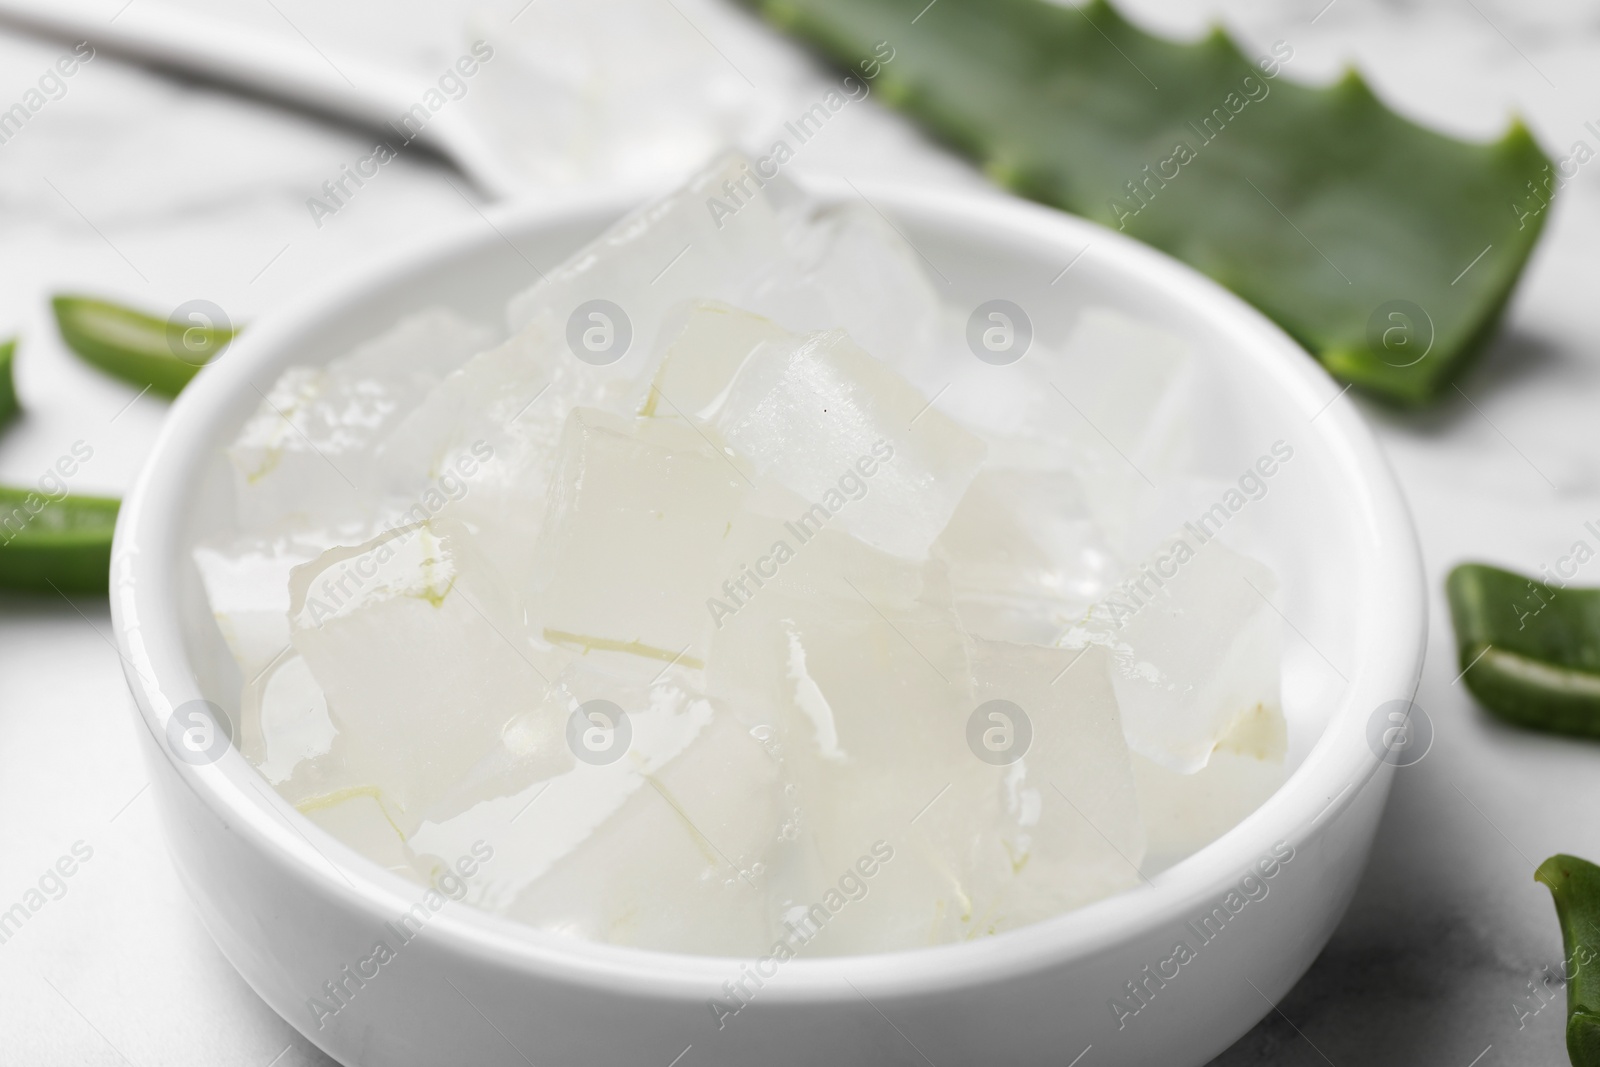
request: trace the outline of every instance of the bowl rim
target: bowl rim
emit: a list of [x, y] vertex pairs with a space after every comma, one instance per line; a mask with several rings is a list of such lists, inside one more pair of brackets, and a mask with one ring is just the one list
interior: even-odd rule
[[[1420, 550], [1407, 506], [1383, 453], [1355, 407], [1315, 360], [1256, 309], [1200, 273], [1145, 244], [1087, 220], [996, 193], [928, 190], [810, 178], [799, 183], [823, 203], [861, 195], [875, 210], [1019, 235], [1029, 241], [1108, 256], [1160, 297], [1210, 321], [1237, 343], [1230, 358], [1247, 358], [1308, 420], [1308, 430], [1325, 446], [1354, 496], [1349, 503], [1377, 546], [1372, 579], [1391, 596], [1363, 598], [1357, 608], [1356, 658], [1334, 714], [1298, 768], [1267, 802], [1221, 837], [1141, 885], [1020, 929], [977, 940], [887, 953], [787, 960], [783, 980], [763, 989], [762, 1004], [830, 1002], [868, 993], [891, 997], [964, 989], [1082, 960], [1180, 921], [1236, 883], [1275, 842], [1300, 847], [1324, 831], [1374, 781], [1387, 788], [1386, 766], [1365, 740], [1368, 715], [1387, 700], [1414, 698], [1426, 642], [1427, 598]], [[185, 650], [174, 589], [184, 547], [182, 506], [224, 422], [231, 395], [251, 386], [253, 370], [272, 366], [280, 344], [357, 300], [402, 281], [430, 260], [464, 254], [584, 217], [601, 226], [642, 202], [646, 191], [610, 189], [488, 209], [483, 218], [392, 250], [251, 324], [221, 361], [200, 373], [175, 403], [117, 519], [111, 567], [111, 613], [118, 648], [140, 721], [183, 784], [257, 851], [316, 891], [384, 922], [410, 908], [424, 891], [332, 838], [268, 788], [235, 746], [210, 765], [185, 764], [160, 743], [173, 709], [201, 695]], [[477, 908], [444, 908], [430, 918], [431, 941], [455, 954], [507, 970], [650, 999], [698, 1003], [716, 996], [751, 958], [699, 956], [599, 944], [546, 933]]]

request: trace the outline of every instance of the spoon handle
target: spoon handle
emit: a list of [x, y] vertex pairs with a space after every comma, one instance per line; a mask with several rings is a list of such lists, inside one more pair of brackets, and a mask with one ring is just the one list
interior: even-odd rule
[[417, 105], [421, 88], [396, 73], [347, 56], [330, 55], [285, 20], [300, 40], [247, 28], [198, 13], [165, 9], [160, 4], [132, 3], [110, 16], [106, 7], [73, 0], [0, 0], [0, 25], [70, 42], [87, 41], [99, 51], [380, 132], [396, 147], [415, 139], [447, 158], [492, 198], [511, 194], [513, 184], [471, 126], [458, 115], [433, 115], [421, 130], [403, 124], [404, 117]]

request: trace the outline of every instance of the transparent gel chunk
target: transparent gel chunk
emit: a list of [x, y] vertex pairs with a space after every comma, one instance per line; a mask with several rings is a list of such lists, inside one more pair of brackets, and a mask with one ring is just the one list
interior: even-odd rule
[[687, 425], [650, 419], [625, 420], [580, 407], [567, 418], [558, 470], [551, 488], [549, 510], [537, 545], [528, 599], [545, 640], [571, 648], [622, 651], [667, 662], [680, 658], [692, 665], [703, 664], [712, 621], [704, 602], [717, 581], [722, 545], [748, 483], [727, 457], [714, 451], [699, 432]]
[[780, 798], [775, 763], [730, 715], [718, 712], [683, 752], [653, 773], [641, 775], [642, 784], [574, 850], [521, 893], [508, 913], [536, 927], [599, 941], [661, 950], [736, 955], [767, 941], [772, 926], [764, 886], [767, 851], [778, 835]]
[[1260, 710], [1281, 715], [1279, 676], [1281, 619], [1269, 601], [1277, 585], [1265, 565], [1233, 551], [1214, 538], [1197, 545], [1195, 535], [1187, 532], [1174, 538], [1127, 577], [1117, 590], [1094, 607], [1085, 625], [1069, 633], [1065, 643], [1097, 642], [1112, 651], [1114, 684], [1130, 749], [1171, 770], [1190, 774], [1205, 766], [1215, 747], [1245, 718]]
[[[797, 278], [791, 297], [793, 320], [783, 319], [795, 330], [842, 329], [861, 346], [914, 382], [934, 372], [945, 310], [925, 259], [875, 208], [857, 199], [817, 208], [804, 214], [803, 221], [791, 228], [788, 238]], [[932, 385], [934, 391], [944, 384], [947, 378]]]
[[[574, 385], [561, 382], [563, 351], [550, 323], [540, 321], [500, 345], [475, 356], [447, 378], [379, 444], [376, 463], [393, 499], [414, 498], [403, 517], [408, 521], [428, 521], [471, 538], [476, 550], [511, 582], [526, 577], [530, 546], [544, 514], [546, 492], [565, 413], [574, 400]], [[436, 496], [417, 493], [418, 473]]]
[[651, 417], [689, 419], [706, 423], [722, 404], [735, 375], [753, 350], [765, 343], [788, 340], [793, 336], [766, 317], [713, 301], [697, 300], [678, 310], [671, 318], [670, 339], [641, 414]]
[[1218, 744], [1204, 768], [1189, 775], [1176, 773], [1140, 755], [1132, 758], [1140, 812], [1148, 833], [1151, 873], [1166, 868], [1220, 837], [1262, 805], [1285, 780], [1286, 725], [1280, 710], [1261, 705], [1240, 720]]
[[1071, 441], [1072, 463], [1092, 513], [1109, 536], [1143, 554], [1172, 519], [1162, 509], [1163, 495], [1174, 488], [1188, 467], [1194, 368], [1186, 343], [1177, 336], [1109, 309], [1085, 308], [1061, 347], [1050, 373], [1053, 388], [1070, 401], [1070, 412], [1060, 422]]
[[303, 535], [274, 537], [254, 536], [218, 539], [197, 545], [192, 554], [216, 622], [240, 670], [245, 686], [249, 686], [290, 650], [289, 603], [289, 576], [293, 568], [314, 559], [337, 542], [327, 533], [310, 533]]
[[797, 332], [843, 328], [896, 365], [926, 361], [941, 327], [940, 302], [918, 253], [867, 204], [815, 205], [784, 177], [762, 178], [748, 158], [729, 154], [693, 176], [685, 187], [627, 216], [513, 300], [507, 314], [514, 331], [545, 314], [564, 327], [574, 315], [584, 318], [594, 300], [610, 301], [620, 309], [632, 330], [632, 347], [613, 365], [620, 375], [637, 379], [666, 343], [665, 323], [673, 306], [689, 300], [712, 300], [749, 310]]
[[825, 954], [926, 945], [958, 907], [959, 881], [952, 879], [949, 857], [925, 845], [912, 820], [954, 781], [983, 772], [964, 744], [965, 716], [971, 709], [965, 644], [950, 608], [921, 602], [875, 604], [861, 598], [802, 601], [775, 589], [758, 596], [716, 633], [707, 677], [712, 693], [737, 694], [741, 718], [779, 757], [784, 787], [794, 804], [787, 846], [776, 851], [771, 872], [773, 897], [782, 914], [800, 916], [828, 900], [838, 881], [879, 843], [895, 854], [864, 903], [835, 911], [807, 937], [808, 951]]
[[338, 733], [328, 712], [327, 699], [303, 658], [292, 651], [283, 656], [254, 683], [246, 686], [243, 705], [242, 752], [275, 787], [289, 782], [306, 762], [330, 753]]
[[942, 564], [935, 560], [912, 561], [882, 552], [843, 532], [835, 514], [825, 518], [798, 495], [771, 483], [761, 483], [745, 494], [723, 537], [716, 575], [718, 580], [706, 605], [716, 630], [732, 624], [750, 603], [776, 595], [815, 604], [838, 602], [858, 608], [866, 602], [906, 610], [922, 599], [946, 609], [950, 603], [949, 583]]
[[984, 459], [985, 444], [928, 404], [926, 397], [838, 330], [757, 348], [743, 365], [711, 422], [720, 436], [760, 477], [772, 479], [807, 501], [816, 521], [832, 521], [873, 548], [911, 559], [922, 559], [947, 522]]
[[[979, 793], [967, 800], [969, 811], [985, 814], [990, 825], [976, 828], [953, 822], [950, 838], [973, 841], [967, 884], [972, 913], [963, 937], [1016, 928], [1138, 884], [1146, 844], [1107, 653], [1099, 648], [1076, 650], [976, 640], [970, 650], [979, 730], [968, 736], [973, 746], [996, 762]], [[942, 800], [929, 814], [955, 818]]]
[[419, 859], [408, 845], [400, 828], [389, 815], [389, 811], [376, 787], [349, 789], [298, 804], [296, 809], [330, 834], [372, 862], [403, 876], [419, 880]]
[[684, 187], [628, 215], [513, 300], [507, 313], [514, 331], [546, 313], [564, 325], [577, 309], [598, 298], [618, 303], [633, 326], [633, 346], [617, 365], [624, 374], [635, 375], [657, 344], [656, 328], [670, 308], [686, 299], [713, 299], [761, 310], [754, 301], [790, 269], [784, 250], [783, 201], [797, 199], [797, 193], [782, 179], [759, 186], [746, 158], [729, 154], [692, 177]]
[[[698, 741], [713, 718], [712, 707], [685, 680], [694, 673], [678, 667], [663, 669], [623, 654], [598, 652], [571, 659], [552, 687], [547, 700], [560, 710], [564, 745], [573, 757], [565, 768], [538, 781], [528, 780], [516, 793], [486, 797], [457, 813], [426, 821], [413, 837], [417, 847], [438, 855], [454, 854], [479, 839], [493, 842], [499, 858], [494, 871], [474, 888], [474, 902], [501, 913], [511, 909], [523, 892], [550, 873], [568, 865], [568, 858], [600, 831], [652, 777]], [[582, 866], [563, 875], [565, 879], [606, 876]]]
[[237, 509], [242, 526], [258, 528], [291, 521], [315, 527], [369, 515], [380, 504], [382, 488], [370, 461], [376, 443], [444, 377], [487, 343], [487, 332], [443, 308], [432, 308], [402, 320], [396, 326], [322, 368], [291, 367], [281, 375], [227, 452], [234, 472]]
[[1123, 566], [1090, 515], [1080, 483], [1070, 470], [986, 466], [975, 478], [934, 547], [934, 554], [946, 563], [963, 624], [973, 634], [992, 639], [1051, 645], [1115, 584]]
[[[543, 702], [552, 675], [548, 661], [542, 670], [515, 605], [506, 603], [500, 579], [459, 544], [445, 542], [426, 523], [389, 532], [358, 547], [333, 550], [293, 572], [290, 617], [294, 644], [324, 692], [340, 737], [340, 774], [348, 783], [378, 788], [390, 818], [409, 836], [433, 804], [498, 746], [507, 724], [528, 713], [560, 714]], [[548, 766], [528, 769], [538, 779], [568, 765], [570, 752], [548, 751]]]
[[1071, 470], [1093, 519], [1113, 542], [1137, 557], [1150, 550], [1174, 520], [1163, 508], [1164, 496], [1177, 485], [1189, 468], [1195, 368], [1189, 344], [1182, 338], [1108, 307], [1090, 306], [1080, 311], [1067, 335], [1059, 340], [1036, 339], [1022, 362], [995, 367], [972, 360], [959, 360], [945, 381], [950, 384], [938, 397], [938, 407], [976, 429], [991, 445], [991, 454], [1001, 466]]

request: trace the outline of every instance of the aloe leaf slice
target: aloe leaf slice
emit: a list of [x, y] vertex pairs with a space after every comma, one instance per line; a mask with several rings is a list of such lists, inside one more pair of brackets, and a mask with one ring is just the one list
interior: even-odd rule
[[16, 340], [13, 338], [0, 342], [0, 429], [20, 411], [14, 383], [13, 369]]
[[1446, 583], [1463, 681], [1485, 708], [1518, 725], [1558, 733], [1600, 737], [1600, 589], [1561, 588], [1488, 565], [1469, 563], [1454, 568]]
[[1570, 1063], [1576, 1067], [1600, 1067], [1600, 867], [1583, 859], [1558, 853], [1544, 861], [1535, 872], [1534, 878], [1548, 887], [1552, 894], [1564, 942], [1563, 976], [1568, 982], [1568, 1016], [1566, 1037]]
[[0, 588], [44, 592], [107, 592], [112, 538], [119, 505], [117, 499], [93, 496], [69, 495], [51, 498], [40, 491], [0, 486]]
[[63, 341], [78, 355], [106, 372], [170, 397], [177, 395], [207, 362], [219, 355], [237, 334], [238, 330], [161, 319], [139, 311], [94, 298], [62, 294], [51, 301]]
[[1268, 314], [1342, 379], [1398, 405], [1421, 405], [1438, 398], [1490, 336], [1541, 229], [1556, 179], [1549, 162], [1519, 121], [1495, 144], [1470, 144], [1434, 133], [1387, 110], [1355, 72], [1324, 90], [1294, 84], [1280, 76], [1282, 55], [1253, 62], [1220, 30], [1193, 44], [1172, 43], [1134, 27], [1102, 0], [1078, 8], [1030, 0], [744, 0], [851, 71], [1012, 190], [1127, 232], [1200, 269]]

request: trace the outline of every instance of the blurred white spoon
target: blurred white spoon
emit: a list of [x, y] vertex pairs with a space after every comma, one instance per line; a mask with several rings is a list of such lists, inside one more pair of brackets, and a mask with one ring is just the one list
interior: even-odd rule
[[178, 12], [133, 2], [108, 18], [104, 7], [63, 0], [0, 0], [0, 24], [74, 43], [85, 40], [100, 51], [337, 118], [381, 133], [395, 149], [413, 140], [450, 161], [488, 197], [506, 200], [531, 188], [499, 154], [462, 109], [450, 108], [428, 114], [425, 125], [401, 125], [402, 116], [419, 104], [422, 87], [403, 76], [348, 57], [331, 58], [306, 38], [303, 45], [186, 11]]

